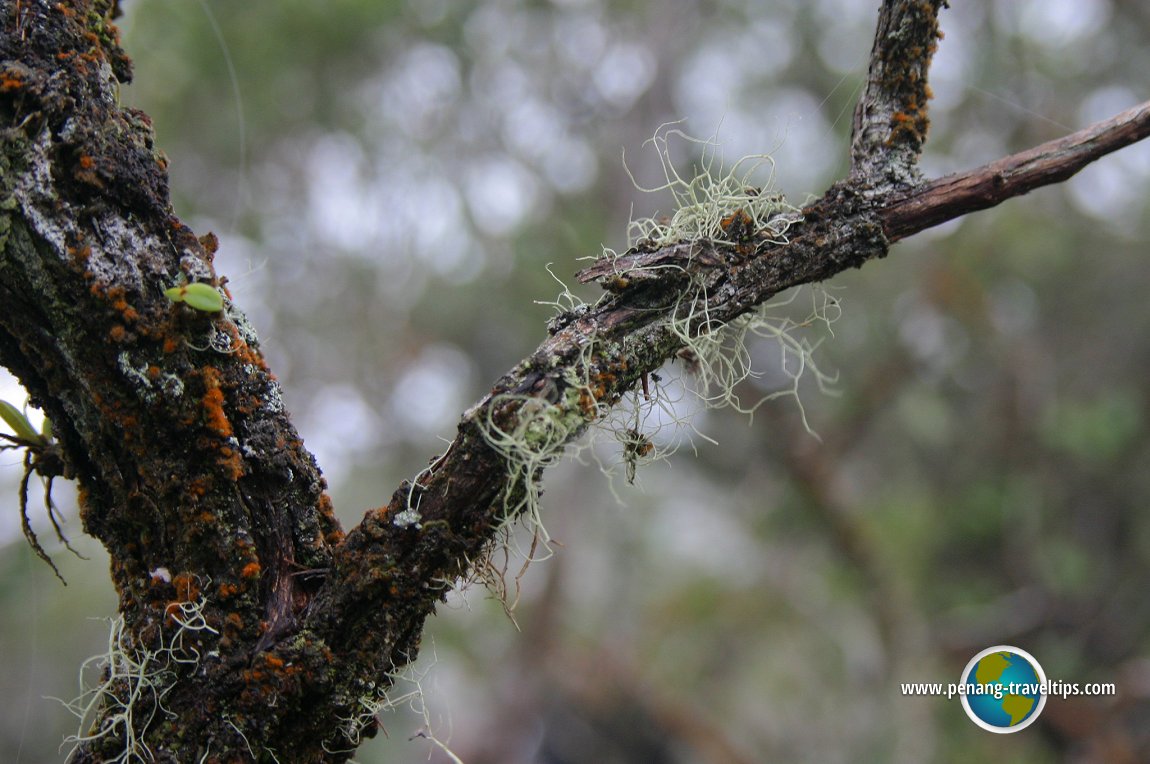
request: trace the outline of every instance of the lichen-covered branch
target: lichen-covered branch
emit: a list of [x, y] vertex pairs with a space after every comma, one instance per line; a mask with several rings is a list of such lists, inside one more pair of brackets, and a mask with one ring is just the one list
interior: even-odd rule
[[[239, 309], [224, 297], [225, 283], [213, 270], [214, 236], [198, 238], [171, 213], [165, 159], [155, 147], [147, 115], [118, 105], [117, 87], [130, 78], [130, 63], [118, 45], [113, 1], [54, 3], [0, 1], [0, 306], [0, 361], [17, 375], [51, 421], [66, 475], [78, 480], [83, 529], [107, 546], [124, 623], [119, 646], [125, 659], [167, 655], [178, 634], [184, 656], [164, 670], [113, 678], [100, 698], [138, 697], [153, 708], [96, 707], [75, 758], [82, 761], [110, 760], [124, 753], [127, 739], [139, 739], [162, 760], [198, 761], [197, 751], [243, 751], [243, 737], [264, 739], [301, 708], [301, 695], [276, 688], [315, 685], [319, 669], [328, 670], [326, 653], [313, 643], [282, 646], [318, 584], [300, 571], [327, 569], [331, 545], [341, 539], [319, 473], [283, 408], [278, 385], [264, 364], [254, 332]], [[142, 676], [163, 677], [167, 687], [140, 688]], [[189, 607], [209, 628], [187, 631]], [[263, 712], [278, 692], [283, 697], [275, 716]], [[164, 697], [166, 714], [155, 714], [156, 697]]]
[[927, 81], [930, 63], [942, 34], [938, 24], [939, 10], [947, 5], [946, 0], [883, 0], [871, 54], [865, 91], [855, 110], [851, 146], [851, 180], [885, 191], [914, 184], [921, 178], [916, 165], [929, 128], [928, 102], [932, 95]]
[[108, 547], [121, 610], [109, 649], [110, 669], [89, 697], [74, 704], [85, 720], [73, 758], [86, 763], [134, 756], [162, 761], [346, 761], [373, 730], [373, 713], [397, 672], [416, 657], [424, 621], [516, 519], [536, 512], [541, 472], [649, 373], [699, 338], [721, 331], [787, 287], [824, 280], [887, 253], [890, 241], [1069, 175], [1094, 158], [1146, 135], [1147, 108], [968, 174], [920, 185], [913, 170], [926, 131], [926, 76], [942, 1], [884, 3], [868, 86], [856, 114], [852, 174], [801, 211], [780, 207], [741, 183], [707, 187], [715, 204], [689, 236], [676, 239], [674, 226], [582, 271], [580, 281], [598, 281], [608, 291], [596, 305], [574, 305], [551, 320], [545, 340], [464, 414], [451, 446], [345, 536], [335, 520], [318, 471], [291, 423], [253, 331], [212, 266], [214, 236], [197, 237], [171, 213], [165, 164], [144, 114], [118, 106], [115, 88], [130, 77], [130, 63], [118, 45], [113, 0], [74, 0], [58, 3], [0, 0], [0, 16], [9, 26], [0, 41], [0, 360], [15, 373], [55, 425], [56, 471], [79, 481], [84, 528]]

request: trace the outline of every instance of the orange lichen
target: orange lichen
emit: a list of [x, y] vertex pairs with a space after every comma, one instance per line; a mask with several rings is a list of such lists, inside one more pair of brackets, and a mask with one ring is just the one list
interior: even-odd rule
[[178, 601], [173, 601], [168, 603], [165, 609], [165, 618], [170, 623], [179, 623], [179, 615], [182, 611], [181, 607], [182, 603]]
[[589, 418], [595, 415], [596, 409], [596, 399], [592, 392], [585, 388], [580, 388], [579, 393], [578, 406], [585, 417]]
[[127, 332], [124, 326], [120, 324], [114, 324], [109, 331], [109, 337], [113, 342], [120, 343], [126, 340]]
[[752, 237], [755, 231], [754, 219], [740, 207], [734, 212], [722, 218], [720, 222], [720, 227], [727, 236], [736, 241], [743, 241]]
[[252, 579], [260, 577], [261, 567], [258, 562], [253, 561], [245, 565], [241, 571], [241, 577]]
[[209, 256], [209, 258], [217, 252], [219, 244], [218, 237], [212, 232], [208, 232], [208, 233], [198, 238], [199, 242]]
[[245, 342], [241, 342], [235, 353], [236, 358], [242, 362], [253, 365], [260, 371], [268, 374], [273, 381], [275, 377], [271, 375], [265, 362], [261, 354], [250, 346]]
[[179, 339], [169, 336], [164, 339], [162, 348], [164, 353], [169, 354], [174, 352], [179, 348], [180, 344]]
[[240, 413], [246, 416], [251, 415], [263, 405], [261, 399], [253, 395], [243, 395], [237, 403], [235, 408]]
[[99, 188], [103, 188], [104, 184], [95, 170], [95, 161], [91, 156], [83, 155], [77, 160], [78, 168], [73, 172], [73, 176], [79, 181]]
[[210, 482], [206, 477], [201, 476], [192, 480], [188, 485], [187, 492], [194, 497], [201, 497], [205, 495]]
[[199, 597], [200, 591], [195, 575], [183, 573], [175, 576], [172, 580], [172, 584], [175, 589], [178, 602], [190, 602], [195, 600]]
[[219, 385], [219, 373], [211, 367], [205, 367], [203, 375], [207, 387], [202, 402], [205, 423], [209, 430], [222, 438], [228, 438], [234, 433], [223, 407], [225, 396]]
[[237, 631], [243, 630], [243, 621], [241, 616], [237, 613], [232, 612], [228, 614], [224, 619], [225, 625]]
[[913, 112], [898, 111], [891, 116], [891, 132], [888, 141], [888, 145], [894, 142], [902, 135], [907, 135], [913, 139], [921, 142], [925, 137], [926, 130], [929, 123], [925, 113], [918, 106], [917, 101], [913, 100], [907, 105]]
[[130, 305], [122, 296], [113, 301], [113, 308], [120, 313], [123, 318], [129, 322], [133, 322], [137, 320], [139, 316], [138, 311]]
[[602, 400], [610, 395], [617, 381], [616, 375], [610, 372], [603, 372], [592, 375], [589, 388], [591, 393], [595, 400]]
[[237, 451], [229, 447], [220, 447], [219, 452], [222, 458], [221, 463], [227, 469], [229, 477], [234, 481], [243, 476], [245, 472], [242, 459]]
[[[233, 583], [223, 583], [218, 587], [217, 592], [220, 599], [229, 599], [239, 593], [239, 587]], [[225, 620], [229, 620], [233, 617], [240, 622], [236, 625], [237, 629], [242, 627], [242, 621], [239, 621], [239, 615], [234, 613], [228, 616]]]

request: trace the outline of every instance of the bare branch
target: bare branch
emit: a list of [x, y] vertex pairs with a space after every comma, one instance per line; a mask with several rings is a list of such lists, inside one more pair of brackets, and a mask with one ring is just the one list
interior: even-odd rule
[[892, 242], [966, 214], [995, 206], [1009, 198], [1025, 194], [1036, 188], [1064, 181], [1100, 157], [1150, 136], [1150, 100], [1101, 122], [1074, 133], [966, 172], [950, 175], [927, 183], [885, 206], [880, 212], [886, 234]]

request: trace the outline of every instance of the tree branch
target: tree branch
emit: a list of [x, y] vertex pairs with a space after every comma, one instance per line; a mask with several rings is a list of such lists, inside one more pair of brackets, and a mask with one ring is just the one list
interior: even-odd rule
[[[137, 662], [150, 655], [149, 676], [162, 674], [183, 691], [166, 694], [165, 712], [189, 737], [165, 737], [165, 725], [97, 734], [77, 752], [77, 761], [146, 757], [124, 746], [136, 736], [174, 760], [195, 761], [198, 747], [214, 740], [216, 751], [244, 751], [244, 734], [263, 740], [300, 710], [303, 687], [315, 687], [331, 655], [307, 639], [283, 645], [318, 584], [299, 572], [327, 568], [332, 544], [342, 539], [316, 465], [287, 417], [278, 385], [263, 361], [255, 333], [238, 307], [222, 299], [222, 310], [198, 310], [169, 298], [164, 290], [190, 282], [211, 293], [225, 286], [212, 267], [215, 237], [198, 238], [174, 216], [169, 201], [166, 158], [154, 146], [150, 120], [143, 113], [119, 106], [117, 87], [131, 78], [130, 62], [118, 44], [114, 0], [50, 3], [0, 1], [0, 287], [0, 362], [12, 370], [51, 420], [69, 475], [77, 477], [83, 528], [107, 547], [124, 623], [123, 649]], [[162, 696], [169, 688], [141, 687], [142, 678], [110, 677], [105, 697]], [[188, 654], [163, 660], [190, 607], [205, 626], [181, 641]], [[241, 670], [278, 648], [260, 682]], [[102, 712], [113, 718], [122, 711], [110, 701]], [[138, 720], [148, 719], [149, 709], [137, 708]], [[260, 715], [279, 700], [275, 714]]]
[[1006, 200], [1043, 186], [1065, 181], [1085, 167], [1105, 155], [1150, 136], [1150, 100], [1106, 120], [1074, 133], [966, 172], [954, 174], [928, 182], [886, 204], [879, 213], [887, 236], [892, 242], [966, 214], [995, 206]]
[[[485, 440], [482, 424], [492, 411], [499, 423], [513, 423], [531, 400], [546, 406], [551, 415], [569, 422], [567, 441], [575, 440], [606, 406], [614, 404], [646, 374], [674, 356], [684, 345], [671, 326], [687, 314], [708, 316], [692, 328], [700, 334], [717, 329], [780, 292], [797, 285], [825, 280], [845, 269], [885, 255], [890, 241], [1067, 177], [1093, 160], [1150, 134], [1150, 106], [1142, 106], [1083, 131], [967, 173], [929, 183], [893, 200], [866, 198], [849, 183], [837, 184], [803, 212], [803, 219], [790, 225], [788, 243], [778, 245], [767, 232], [759, 232], [752, 257], [740, 257], [732, 242], [700, 240], [658, 248], [635, 248], [612, 260], [604, 259], [576, 274], [582, 283], [598, 280], [612, 290], [597, 306], [584, 306], [553, 319], [551, 336], [496, 384], [463, 418], [457, 438], [413, 486], [400, 489], [387, 507], [372, 511], [337, 553], [337, 571], [316, 601], [321, 620], [361, 611], [385, 590], [408, 591], [431, 578], [462, 574], [490, 538], [490, 529], [500, 523], [500, 496], [508, 490], [506, 461]], [[394, 519], [414, 502], [418, 505], [421, 528], [397, 525]], [[426, 569], [411, 556], [413, 545], [431, 552], [436, 565]], [[384, 622], [395, 627], [395, 612], [377, 613], [374, 633], [382, 635]], [[411, 559], [408, 575], [391, 561]], [[451, 548], [457, 556], [440, 557]], [[361, 645], [374, 638], [360, 636]], [[417, 621], [422, 611], [409, 613]], [[403, 628], [418, 629], [414, 621]]]
[[932, 97], [928, 82], [929, 65], [942, 33], [938, 25], [938, 12], [947, 5], [946, 0], [883, 0], [870, 59], [866, 89], [856, 108], [852, 133], [850, 178], [884, 190], [911, 185], [920, 179], [916, 166], [929, 127], [928, 100]]
[[[723, 236], [639, 247], [583, 270], [578, 278], [603, 282], [609, 293], [595, 306], [580, 306], [551, 319], [547, 338], [462, 417], [455, 440], [430, 466], [344, 537], [331, 512], [318, 471], [279, 402], [278, 387], [260, 356], [256, 336], [236, 306], [201, 313], [164, 295], [179, 279], [224, 287], [212, 268], [213, 239], [196, 237], [170, 211], [165, 161], [154, 147], [147, 117], [117, 104], [116, 81], [127, 81], [131, 69], [116, 40], [113, 0], [73, 0], [51, 5], [0, 0], [0, 19], [16, 18], [18, 33], [0, 37], [0, 301], [0, 361], [13, 370], [55, 423], [69, 469], [78, 478], [85, 529], [108, 546], [126, 625], [124, 649], [155, 662], [190, 606], [208, 627], [186, 636], [196, 659], [165, 664], [164, 713], [132, 730], [162, 760], [194, 761], [208, 748], [222, 760], [279, 747], [298, 761], [345, 761], [370, 728], [356, 727], [365, 698], [388, 687], [391, 672], [415, 658], [424, 621], [444, 595], [537, 495], [542, 470], [647, 374], [675, 355], [689, 337], [713, 332], [790, 286], [822, 280], [885, 254], [892, 240], [1056, 180], [1146, 133], [1146, 109], [965, 175], [917, 185], [915, 163], [926, 132], [926, 72], [938, 33], [939, 1], [884, 3], [865, 95], [856, 110], [851, 176], [788, 220], [787, 242], [781, 244], [769, 221], [747, 219]], [[116, 725], [80, 747], [76, 761], [111, 759], [132, 735]], [[127, 697], [132, 687], [111, 687], [108, 697]], [[109, 701], [104, 721], [118, 712]]]

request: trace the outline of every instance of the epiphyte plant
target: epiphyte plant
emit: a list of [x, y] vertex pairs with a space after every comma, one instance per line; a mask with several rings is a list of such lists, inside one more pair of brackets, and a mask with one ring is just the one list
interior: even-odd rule
[[54, 442], [51, 421], [45, 416], [41, 431], [37, 431], [22, 410], [7, 401], [0, 400], [0, 418], [12, 430], [12, 434], [0, 432], [0, 452], [24, 448], [23, 473], [19, 488], [19, 502], [22, 532], [34, 552], [52, 568], [54, 573], [63, 581], [58, 569], [39, 542], [28, 515], [28, 488], [33, 474], [39, 474], [44, 481], [45, 492], [44, 501], [47, 514], [59, 541], [75, 554], [79, 555], [70, 545], [62, 532], [58, 511], [52, 499], [52, 481], [59, 476], [69, 477], [58, 443]]
[[45, 418], [43, 433], [37, 432], [25, 415], [17, 407], [5, 400], [0, 400], [0, 417], [12, 431], [15, 437], [14, 442], [21, 441], [18, 445], [37, 446], [46, 446], [50, 440], [50, 422]]
[[164, 294], [175, 303], [183, 303], [196, 310], [213, 313], [223, 310], [224, 298], [220, 291], [209, 284], [201, 282], [195, 282], [172, 287], [165, 290]]

